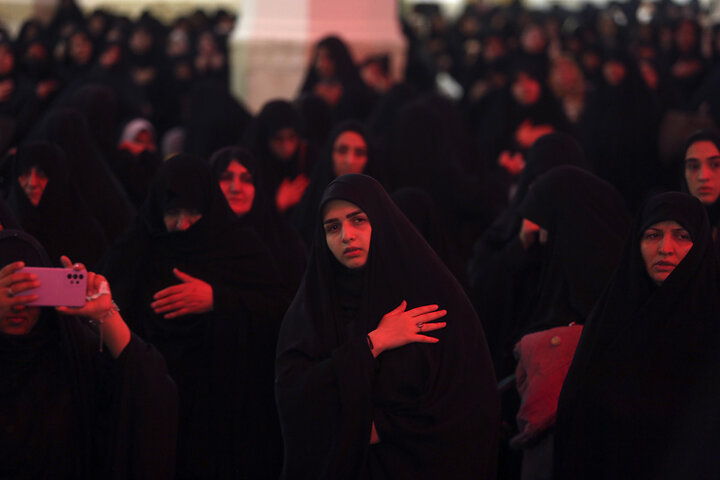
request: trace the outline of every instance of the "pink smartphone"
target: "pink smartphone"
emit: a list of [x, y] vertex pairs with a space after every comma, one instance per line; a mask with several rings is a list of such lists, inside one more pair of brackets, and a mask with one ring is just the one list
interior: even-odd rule
[[32, 273], [36, 275], [40, 284], [39, 288], [24, 291], [20, 294], [25, 295], [37, 294], [40, 297], [27, 305], [36, 306], [57, 306], [80, 307], [85, 304], [86, 298], [87, 271], [68, 268], [25, 267], [18, 272], [21, 273]]

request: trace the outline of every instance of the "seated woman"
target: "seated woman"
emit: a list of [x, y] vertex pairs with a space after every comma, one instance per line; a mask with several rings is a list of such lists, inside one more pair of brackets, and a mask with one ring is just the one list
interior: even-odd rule
[[709, 224], [701, 203], [690, 195], [673, 192], [651, 197], [638, 213], [620, 264], [606, 290], [588, 319], [560, 396], [555, 439], [555, 479], [703, 479], [720, 477], [720, 468], [714, 454], [720, 449], [720, 359], [717, 354], [720, 343], [720, 270], [714, 253]]
[[352, 174], [336, 178], [327, 188], [320, 205], [308, 269], [299, 290], [284, 319], [279, 337], [276, 370], [276, 397], [285, 444], [284, 479], [414, 478], [494, 478], [498, 427], [498, 395], [482, 327], [460, 285], [376, 181], [366, 175]]
[[279, 324], [291, 297], [277, 271], [268, 250], [254, 231], [241, 225], [225, 199], [206, 162], [192, 155], [178, 155], [168, 160], [161, 166], [151, 184], [148, 197], [133, 226], [115, 245], [108, 256], [105, 270], [115, 289], [118, 304], [132, 320], [131, 327], [153, 342], [165, 357], [171, 375], [178, 385], [180, 401], [177, 478], [270, 478], [279, 471], [281, 449], [279, 428], [273, 402], [273, 358]]
[[682, 190], [699, 199], [705, 208], [709, 218], [717, 253], [720, 255], [720, 238], [717, 231], [720, 224], [720, 137], [714, 133], [702, 130], [695, 133], [687, 139], [684, 150], [681, 186]]
[[[39, 296], [30, 290], [42, 286], [36, 275], [21, 271], [24, 266], [50, 267], [47, 255], [38, 242], [26, 233], [13, 230], [2, 230], [0, 236], [0, 389], [0, 478], [66, 478], [85, 479], [110, 478], [173, 478], [177, 419], [177, 394], [175, 386], [166, 373], [165, 363], [160, 354], [129, 330], [121, 314], [114, 308], [110, 288], [102, 276], [87, 271], [87, 302], [80, 308], [31, 306]], [[65, 268], [73, 266], [68, 258], [62, 257]], [[76, 270], [85, 270], [81, 264], [75, 264]], [[88, 322], [96, 325], [99, 332], [90, 327]]]
[[305, 247], [299, 235], [275, 209], [271, 199], [267, 196], [256, 159], [250, 151], [241, 147], [226, 147], [214, 153], [210, 160], [214, 175], [230, 207], [243, 224], [255, 230], [268, 247], [278, 269], [282, 271], [281, 275], [293, 292], [297, 289], [306, 265]]

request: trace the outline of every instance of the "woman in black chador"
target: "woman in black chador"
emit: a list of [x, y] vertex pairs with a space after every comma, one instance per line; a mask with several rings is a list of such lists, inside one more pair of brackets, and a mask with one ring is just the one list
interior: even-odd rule
[[636, 218], [619, 267], [588, 319], [561, 393], [558, 408], [555, 450], [555, 478], [559, 480], [576, 479], [708, 479], [720, 477], [720, 466], [715, 455], [720, 448], [720, 360], [717, 353], [720, 342], [720, 271], [714, 253], [708, 220], [700, 202], [687, 194], [673, 192], [651, 197]]
[[249, 150], [241, 147], [225, 147], [214, 153], [210, 160], [214, 176], [229, 205], [242, 225], [254, 229], [267, 246], [283, 279], [293, 292], [297, 289], [305, 269], [307, 257], [304, 245], [300, 236], [276, 210], [264, 187], [257, 159]]
[[205, 161], [190, 155], [178, 155], [164, 163], [151, 184], [148, 198], [131, 229], [116, 243], [108, 258], [105, 272], [114, 285], [118, 306], [133, 316], [131, 327], [152, 341], [166, 358], [170, 374], [178, 384], [180, 396], [180, 425], [178, 443], [177, 478], [270, 478], [278, 473], [281, 453], [279, 432], [273, 401], [273, 356], [279, 322], [289, 302], [290, 294], [286, 294], [268, 251], [254, 231], [239, 224]]
[[60, 266], [60, 256], [64, 254], [93, 268], [106, 252], [108, 244], [100, 223], [93, 217], [67, 171], [65, 156], [59, 147], [48, 143], [29, 143], [20, 146], [15, 156], [14, 171], [8, 198], [9, 205], [24, 230], [32, 235], [43, 245], [55, 266]]
[[309, 265], [305, 277], [281, 327], [276, 368], [276, 395], [285, 445], [284, 479], [381, 479], [494, 478], [498, 427], [498, 400], [495, 381], [481, 325], [457, 281], [375, 180], [359, 173], [340, 176], [329, 185], [321, 201]]
[[[124, 320], [129, 318], [127, 312], [118, 312], [113, 306], [111, 289], [103, 277], [87, 271], [86, 303], [80, 308], [31, 306], [39, 298], [32, 289], [43, 284], [36, 275], [22, 271], [23, 266], [50, 267], [50, 262], [42, 246], [31, 235], [15, 230], [2, 230], [0, 234], [0, 433], [0, 478], [27, 479], [45, 478], [90, 480], [99, 478], [114, 479], [147, 478], [172, 480], [174, 467], [177, 421], [177, 390], [168, 375], [163, 358], [155, 349], [131, 332]], [[65, 256], [62, 264], [69, 268], [72, 262]], [[74, 264], [77, 271], [85, 268], [80, 264]], [[95, 323], [100, 331], [90, 326], [88, 322]]]

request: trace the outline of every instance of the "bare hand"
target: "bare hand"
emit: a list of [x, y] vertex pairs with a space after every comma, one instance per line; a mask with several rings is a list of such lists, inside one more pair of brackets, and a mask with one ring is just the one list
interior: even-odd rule
[[[117, 359], [131, 340], [131, 332], [120, 314], [114, 307], [109, 285], [106, 279], [101, 275], [87, 271], [86, 304], [82, 307], [57, 307], [56, 309], [59, 313], [87, 317], [95, 321], [100, 331], [100, 339], [107, 347], [113, 357]], [[61, 262], [65, 268], [72, 268], [76, 270], [85, 270], [84, 264], [79, 263], [73, 264], [67, 256], [61, 256]]]
[[542, 245], [547, 244], [548, 235], [548, 231], [531, 221], [524, 218], [519, 234], [519, 238], [524, 249], [527, 250], [536, 240]]
[[515, 139], [520, 146], [526, 149], [530, 148], [534, 144], [536, 140], [545, 135], [553, 132], [554, 128], [550, 125], [533, 125], [530, 120], [524, 120], [516, 130], [515, 135]]
[[[113, 309], [112, 297], [107, 280], [101, 275], [88, 271], [87, 275], [86, 298], [89, 298], [82, 307], [56, 307], [57, 311], [62, 314], [80, 316], [90, 318], [99, 322], [102, 321], [104, 316]], [[61, 262], [64, 268], [72, 268], [77, 271], [86, 270], [85, 266], [81, 263], [77, 263], [73, 264], [67, 256], [61, 256]]]
[[310, 182], [307, 176], [300, 174], [295, 179], [291, 180], [287, 178], [280, 184], [276, 193], [276, 203], [278, 211], [283, 212], [295, 205], [300, 201], [304, 193]]
[[518, 152], [514, 153], [504, 150], [500, 155], [498, 159], [498, 164], [507, 170], [511, 175], [516, 176], [520, 174], [524, 170], [526, 163], [524, 160], [522, 153]]
[[438, 310], [438, 305], [426, 305], [406, 311], [407, 302], [403, 301], [398, 307], [384, 315], [377, 327], [369, 335], [373, 345], [373, 354], [376, 358], [382, 351], [394, 349], [410, 343], [438, 343], [438, 338], [423, 335], [428, 332], [444, 328], [448, 324], [445, 322], [430, 323], [447, 315], [447, 310]]
[[37, 279], [36, 275], [29, 273], [16, 273], [25, 266], [24, 262], [18, 261], [7, 265], [0, 270], [0, 318], [3, 318], [14, 312], [24, 309], [26, 304], [38, 299], [38, 295], [34, 294], [28, 295], [20, 295], [22, 292], [39, 287], [40, 283]]
[[213, 291], [211, 286], [204, 281], [186, 274], [176, 268], [172, 271], [182, 283], [164, 289], [158, 292], [153, 296], [154, 301], [150, 304], [156, 314], [163, 314], [164, 318], [169, 319], [180, 317], [185, 315], [206, 313], [212, 311], [214, 307], [213, 300]]

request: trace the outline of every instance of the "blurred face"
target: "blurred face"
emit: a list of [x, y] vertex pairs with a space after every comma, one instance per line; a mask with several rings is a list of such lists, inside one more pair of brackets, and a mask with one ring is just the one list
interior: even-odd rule
[[519, 72], [516, 78], [512, 85], [512, 93], [517, 102], [523, 105], [531, 105], [535, 103], [539, 100], [541, 93], [541, 85], [535, 78], [523, 72]]
[[269, 138], [269, 147], [274, 156], [281, 160], [290, 160], [297, 150], [300, 140], [298, 135], [294, 128], [286, 127], [278, 131]]
[[23, 305], [16, 305], [8, 312], [0, 316], [0, 333], [11, 335], [25, 335], [29, 334], [36, 324], [40, 316], [40, 307], [30, 307]]
[[196, 210], [192, 209], [179, 208], [177, 209], [171, 209], [165, 212], [163, 217], [164, 223], [168, 232], [176, 232], [185, 231], [202, 218], [202, 214]]
[[336, 140], [333, 147], [333, 169], [336, 177], [346, 174], [353, 173], [362, 173], [367, 163], [367, 146], [365, 141], [361, 135], [353, 131], [347, 131], [339, 135]]
[[332, 200], [326, 204], [324, 208], [323, 223], [327, 245], [334, 256], [341, 264], [350, 269], [361, 268], [366, 264], [368, 258], [371, 238], [372, 227], [366, 214], [356, 204], [343, 200]]
[[13, 53], [8, 45], [0, 45], [0, 75], [4, 75], [8, 74], [12, 72], [14, 68], [14, 63], [15, 61]]
[[229, 204], [234, 213], [238, 216], [242, 216], [248, 213], [251, 209], [253, 204], [255, 193], [255, 188], [252, 175], [242, 164], [235, 160], [232, 160], [225, 171], [220, 175], [219, 185]]
[[90, 61], [92, 54], [92, 44], [89, 38], [84, 33], [78, 33], [73, 35], [70, 41], [70, 55], [78, 65], [85, 65]]
[[621, 62], [615, 61], [607, 61], [603, 66], [603, 74], [608, 84], [612, 86], [617, 86], [621, 84], [625, 77], [627, 72], [625, 66]]
[[709, 141], [699, 141], [692, 144], [687, 150], [685, 156], [685, 178], [688, 185], [689, 193], [700, 200], [703, 204], [708, 205], [712, 204], [717, 200], [720, 195], [720, 153], [714, 143]]
[[654, 224], [645, 230], [641, 238], [641, 252], [648, 274], [654, 283], [661, 285], [664, 281], [683, 259], [692, 247], [693, 242], [688, 231], [676, 222], [670, 220]]
[[32, 167], [29, 171], [22, 173], [18, 178], [19, 183], [32, 205], [37, 206], [40, 202], [45, 189], [49, 180], [46, 174], [41, 170], [36, 167]]
[[315, 68], [318, 75], [322, 78], [330, 78], [334, 76], [335, 72], [335, 66], [333, 61], [327, 49], [323, 47], [319, 47], [317, 51], [315, 63]]

